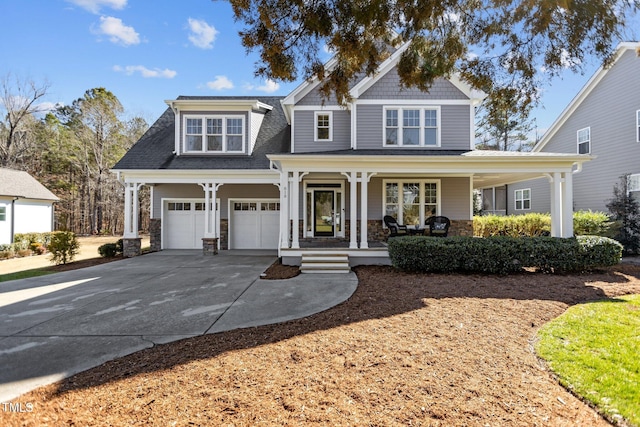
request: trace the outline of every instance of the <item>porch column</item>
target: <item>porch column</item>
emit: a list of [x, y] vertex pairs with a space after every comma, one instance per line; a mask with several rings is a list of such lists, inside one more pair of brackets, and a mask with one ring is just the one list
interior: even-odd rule
[[551, 185], [550, 197], [551, 197], [550, 203], [551, 211], [551, 236], [556, 237], [562, 237], [562, 215], [561, 174], [557, 172], [554, 172], [550, 179]]
[[124, 222], [123, 245], [123, 257], [133, 257], [141, 254], [141, 239], [138, 234], [138, 225], [139, 209], [138, 190], [143, 184], [132, 182], [128, 182], [124, 184], [125, 188], [125, 213]]
[[368, 211], [368, 183], [369, 177], [367, 172], [362, 172], [360, 182], [361, 180], [361, 193], [360, 232], [360, 249], [368, 248], [368, 229], [367, 225], [368, 217], [367, 215]]
[[289, 248], [289, 208], [290, 210], [288, 195], [288, 188], [289, 182], [288, 177], [289, 173], [285, 171], [281, 171], [280, 176], [280, 182], [279, 186], [280, 190], [280, 243], [279, 248]]
[[[216, 229], [215, 225], [217, 220], [216, 215], [215, 203], [216, 199], [216, 194], [219, 184], [211, 183], [200, 183], [200, 185], [203, 189], [205, 193], [205, 213], [204, 234], [203, 238], [214, 238], [218, 237], [216, 233]], [[212, 203], [214, 207], [212, 210]]]
[[357, 172], [351, 172], [348, 178], [350, 185], [350, 238], [349, 249], [358, 249], [357, 234]]
[[300, 175], [299, 171], [295, 171], [292, 173], [291, 186], [291, 211], [292, 233], [292, 241], [291, 248], [296, 249], [300, 248], [299, 243], [299, 187]]
[[138, 238], [138, 218], [139, 214], [138, 193], [138, 188], [139, 184], [128, 182], [125, 185], [125, 205], [124, 228], [123, 238]]
[[573, 184], [572, 182], [573, 172], [563, 172], [562, 199], [562, 235], [560, 236], [566, 238], [573, 237], [574, 233], [573, 224]]

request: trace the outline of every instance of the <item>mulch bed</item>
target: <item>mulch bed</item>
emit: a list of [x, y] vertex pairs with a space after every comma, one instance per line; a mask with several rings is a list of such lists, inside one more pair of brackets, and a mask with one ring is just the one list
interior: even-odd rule
[[265, 271], [261, 276], [262, 279], [270, 280], [274, 280], [287, 279], [294, 277], [300, 274], [300, 269], [296, 266], [283, 265], [280, 259], [278, 259], [269, 267]]
[[109, 425], [223, 425], [246, 426], [262, 425], [401, 426], [487, 426], [607, 426], [607, 421], [559, 385], [533, 351], [537, 328], [564, 312], [571, 305], [640, 291], [640, 266], [621, 265], [603, 272], [568, 276], [531, 273], [509, 276], [410, 274], [399, 273], [388, 267], [358, 267], [359, 286], [352, 298], [327, 311], [295, 321], [198, 337], [154, 347], [122, 358], [22, 396], [14, 401], [34, 404], [32, 413], [0, 412], [0, 426]]

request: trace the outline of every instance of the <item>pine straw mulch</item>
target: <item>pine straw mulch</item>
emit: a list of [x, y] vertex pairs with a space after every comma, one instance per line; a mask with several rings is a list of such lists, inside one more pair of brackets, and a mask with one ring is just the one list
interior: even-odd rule
[[528, 273], [506, 277], [471, 275], [402, 274], [388, 267], [358, 267], [359, 287], [351, 299], [325, 312], [295, 321], [192, 338], [144, 350], [23, 395], [16, 402], [35, 404], [32, 413], [0, 412], [0, 426], [105, 425], [220, 425], [251, 426], [257, 425], [404, 426], [410, 425], [523, 426], [607, 426], [606, 420], [559, 385], [533, 351], [537, 328], [564, 312], [571, 305], [640, 291], [640, 266], [622, 265], [603, 272], [571, 276]]

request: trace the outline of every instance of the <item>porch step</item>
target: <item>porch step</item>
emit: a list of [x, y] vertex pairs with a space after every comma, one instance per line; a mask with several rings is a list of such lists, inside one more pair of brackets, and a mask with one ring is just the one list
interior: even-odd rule
[[300, 270], [303, 273], [347, 273], [351, 271], [348, 254], [344, 253], [303, 252], [302, 256]]

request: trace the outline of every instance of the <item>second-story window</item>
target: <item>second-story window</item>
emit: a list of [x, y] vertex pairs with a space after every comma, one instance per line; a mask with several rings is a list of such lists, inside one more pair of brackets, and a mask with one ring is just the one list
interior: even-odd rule
[[398, 107], [400, 108], [385, 108], [384, 113], [384, 146], [396, 146], [417, 147], [421, 146], [430, 147], [436, 147], [440, 145], [439, 138], [439, 109], [434, 107], [424, 108]]
[[332, 141], [332, 116], [331, 112], [315, 112], [315, 141]]
[[587, 128], [581, 129], [577, 131], [577, 148], [578, 154], [590, 154], [590, 129], [588, 126]]
[[208, 153], [221, 153], [225, 152], [238, 153], [244, 151], [244, 133], [245, 135], [244, 117], [240, 116], [199, 116], [197, 117], [186, 117], [184, 129], [184, 151], [187, 153], [203, 152]]
[[637, 110], [636, 115], [636, 128], [637, 142], [640, 142], [640, 110]]

